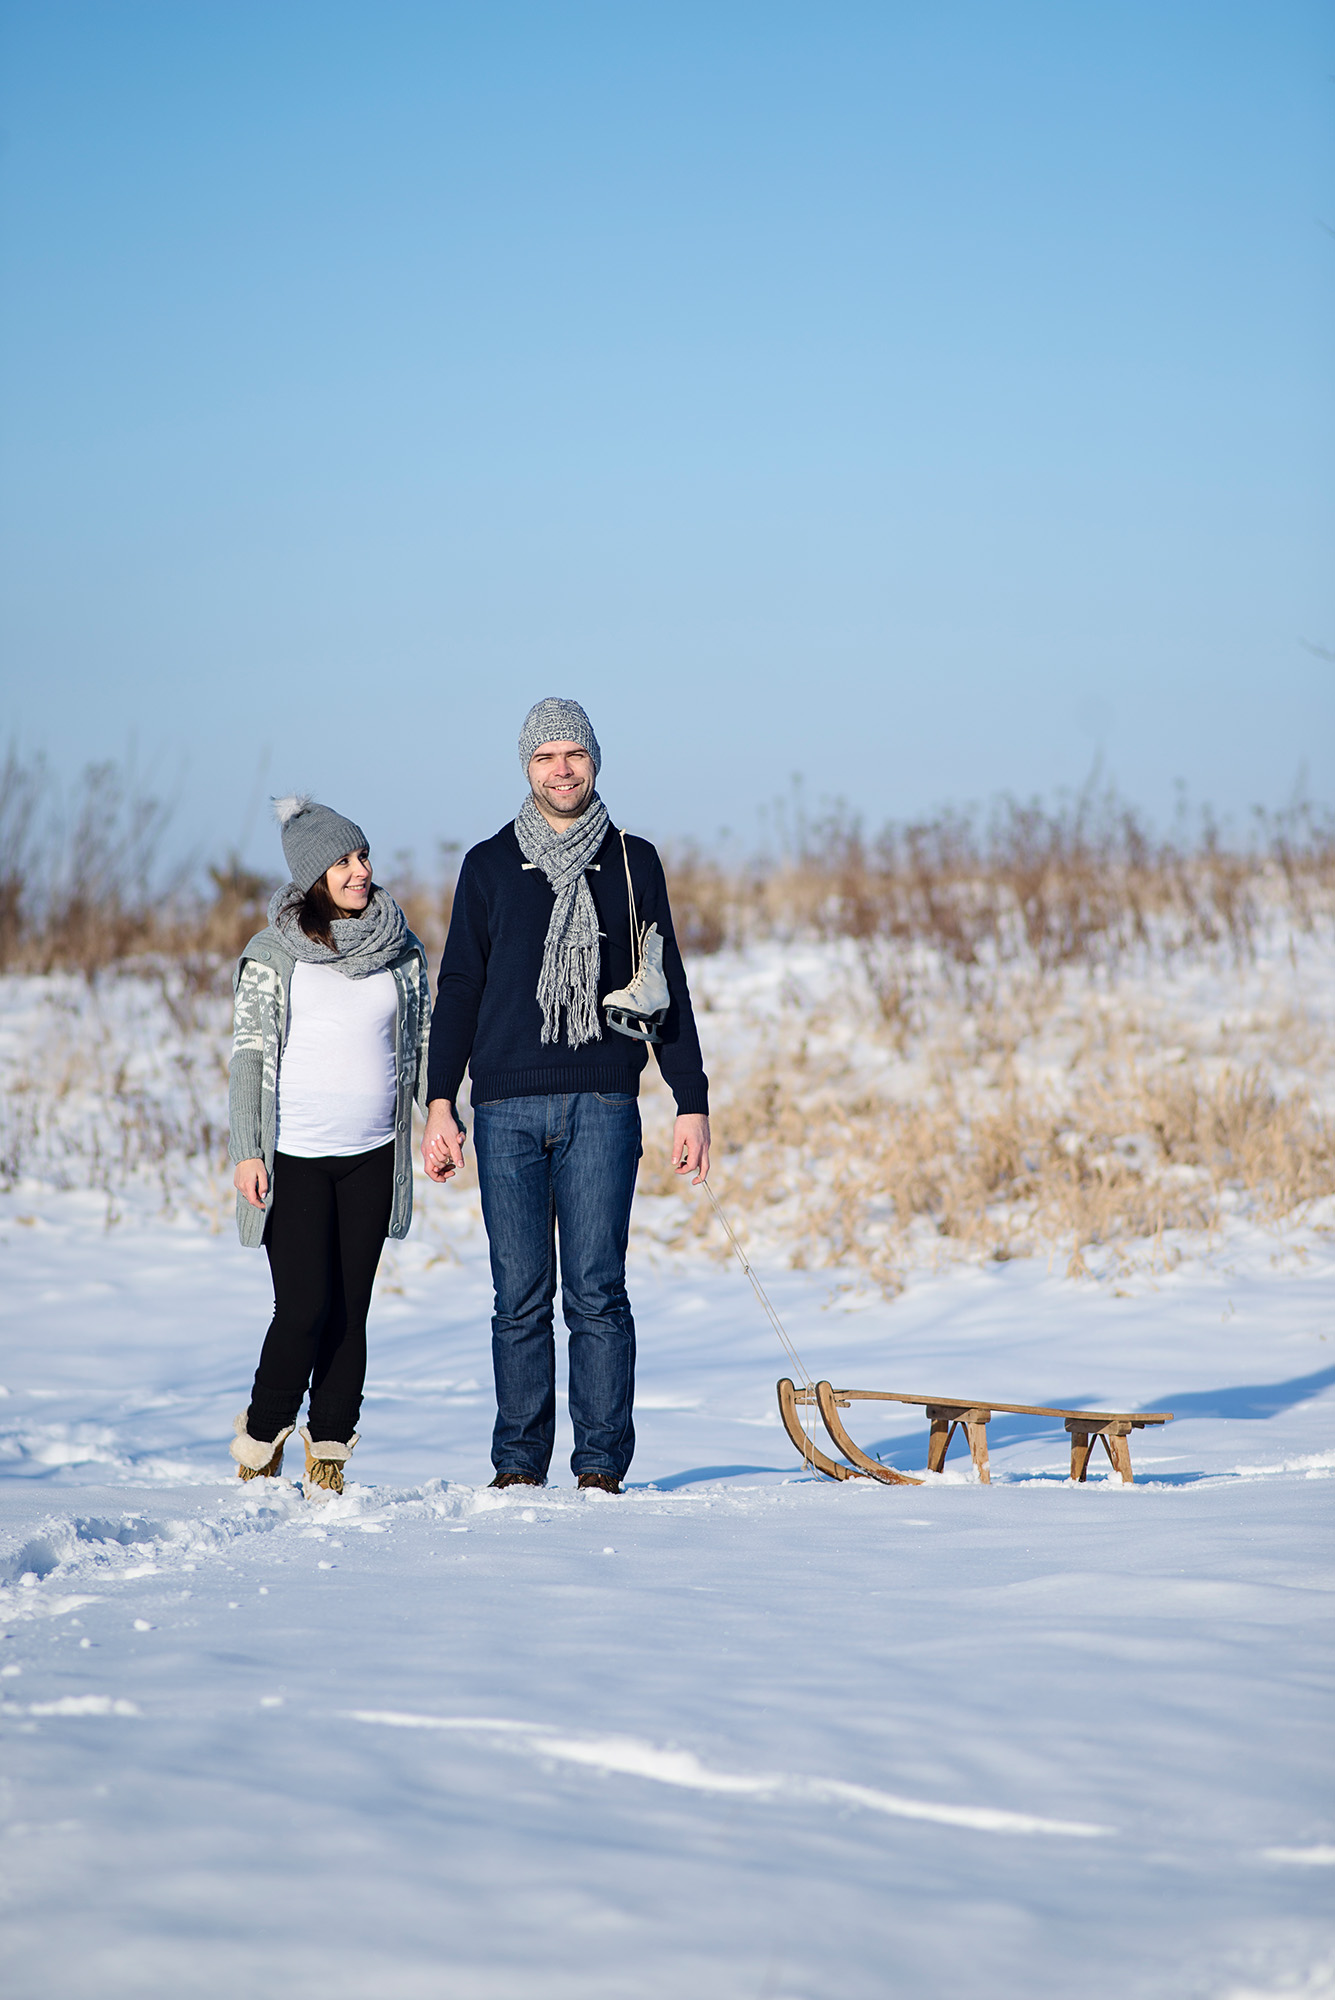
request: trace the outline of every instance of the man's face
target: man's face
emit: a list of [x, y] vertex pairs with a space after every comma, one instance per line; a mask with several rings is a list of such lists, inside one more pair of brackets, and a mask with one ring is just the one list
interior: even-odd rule
[[588, 804], [594, 790], [595, 776], [592, 759], [585, 749], [571, 741], [553, 741], [539, 745], [528, 763], [528, 778], [537, 804], [549, 820], [564, 822], [578, 818]]

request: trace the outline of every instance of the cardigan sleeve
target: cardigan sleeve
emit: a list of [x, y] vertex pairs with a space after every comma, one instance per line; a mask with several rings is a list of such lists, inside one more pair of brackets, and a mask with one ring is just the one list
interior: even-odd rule
[[425, 1112], [428, 1100], [428, 1069], [432, 1011], [430, 982], [425, 955], [417, 960], [416, 972], [418, 987], [418, 1043], [416, 1055], [416, 1070], [415, 1099], [420, 1108]]
[[233, 1044], [229, 1075], [229, 1159], [234, 1163], [262, 1157], [262, 1100], [264, 1045], [263, 1018], [265, 972], [255, 960], [246, 960], [236, 983]]

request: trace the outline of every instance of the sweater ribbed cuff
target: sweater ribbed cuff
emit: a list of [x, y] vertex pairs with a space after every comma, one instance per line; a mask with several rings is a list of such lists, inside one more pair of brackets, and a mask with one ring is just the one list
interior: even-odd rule
[[709, 1110], [707, 1082], [684, 1085], [674, 1089], [677, 1115], [708, 1115]]

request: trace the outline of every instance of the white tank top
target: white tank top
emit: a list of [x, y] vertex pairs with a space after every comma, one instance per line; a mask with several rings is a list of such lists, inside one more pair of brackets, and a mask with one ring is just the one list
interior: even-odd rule
[[376, 1148], [393, 1139], [396, 1102], [396, 1042], [397, 996], [394, 975], [386, 970], [360, 980], [348, 979], [334, 967], [297, 963], [290, 982], [288, 1035], [279, 1062], [277, 1105], [277, 1150], [298, 1157], [348, 1156]]

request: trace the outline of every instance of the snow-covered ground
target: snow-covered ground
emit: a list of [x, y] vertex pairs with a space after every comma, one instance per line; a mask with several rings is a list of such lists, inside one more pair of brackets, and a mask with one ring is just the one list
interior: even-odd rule
[[[1041, 1260], [919, 1273], [892, 1303], [850, 1280], [762, 1265], [767, 1285], [811, 1371], [848, 1384], [1016, 1401], [1175, 1410], [1176, 1422], [1132, 1441], [1138, 1482], [1068, 1483], [1065, 1434], [1041, 1419], [992, 1423], [993, 1486], [973, 1485], [964, 1458], [918, 1489], [809, 1480], [777, 1423], [772, 1389], [784, 1359], [738, 1269], [656, 1246], [649, 1203], [632, 1266], [641, 1353], [633, 1489], [622, 1499], [574, 1495], [562, 1437], [551, 1487], [537, 1495], [487, 1493], [490, 1413], [485, 1243], [467, 1191], [431, 1192], [422, 1228], [387, 1260], [372, 1317], [370, 1387], [348, 1495], [316, 1512], [290, 1483], [241, 1488], [224, 1453], [268, 1316], [267, 1266], [201, 1213], [126, 1209], [109, 1229], [107, 1195], [29, 1186], [0, 1197], [1, 1965], [13, 2000], [119, 2000], [257, 1992], [411, 2000], [829, 2000], [844, 1995], [1311, 1996], [1335, 1994], [1335, 1812], [1330, 1751], [1331, 1472], [1335, 1469], [1335, 1243], [1310, 1227], [1272, 1234], [1239, 1220], [1168, 1268], [1072, 1284]], [[920, 1414], [874, 1405], [854, 1433], [906, 1471], [925, 1465]]]

